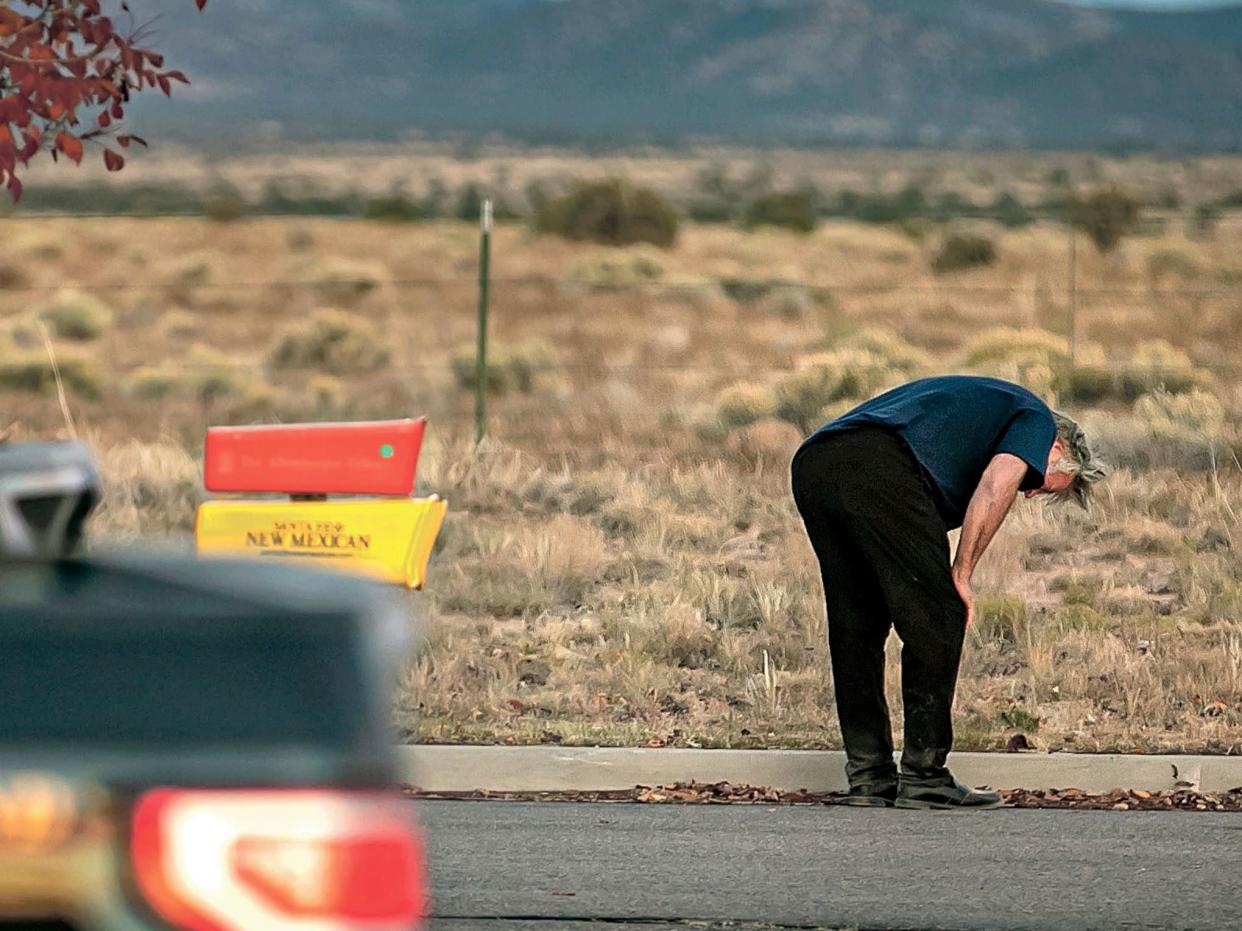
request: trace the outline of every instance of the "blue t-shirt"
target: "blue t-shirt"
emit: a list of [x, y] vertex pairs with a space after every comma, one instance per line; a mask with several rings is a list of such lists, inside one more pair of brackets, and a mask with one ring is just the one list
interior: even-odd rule
[[805, 441], [803, 447], [833, 433], [866, 424], [882, 425], [899, 433], [921, 465], [935, 496], [938, 509], [950, 529], [961, 526], [970, 500], [989, 462], [998, 453], [1009, 453], [1023, 460], [1029, 466], [1020, 490], [1039, 488], [1044, 482], [1048, 456], [1056, 436], [1055, 420], [1049, 407], [1026, 388], [995, 378], [956, 375], [925, 378], [898, 387], [867, 401], [825, 425]]

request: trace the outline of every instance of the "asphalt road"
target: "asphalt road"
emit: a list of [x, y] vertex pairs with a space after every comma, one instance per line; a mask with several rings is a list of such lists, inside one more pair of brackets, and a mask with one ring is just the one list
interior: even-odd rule
[[923, 929], [1242, 928], [1242, 815], [1028, 811], [941, 813], [829, 808], [484, 802], [423, 802], [418, 808], [427, 831], [435, 913], [432, 931], [514, 928], [524, 931], [587, 931], [607, 920], [609, 930], [708, 927]]

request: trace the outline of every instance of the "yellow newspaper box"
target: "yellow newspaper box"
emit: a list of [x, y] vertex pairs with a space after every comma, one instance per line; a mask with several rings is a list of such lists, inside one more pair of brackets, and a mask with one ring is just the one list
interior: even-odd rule
[[362, 572], [378, 579], [417, 590], [423, 587], [430, 555], [447, 509], [447, 503], [435, 497], [427, 499], [408, 499], [249, 502], [230, 500], [210, 500], [199, 507], [196, 524], [197, 549], [202, 554], [241, 555], [291, 560]]

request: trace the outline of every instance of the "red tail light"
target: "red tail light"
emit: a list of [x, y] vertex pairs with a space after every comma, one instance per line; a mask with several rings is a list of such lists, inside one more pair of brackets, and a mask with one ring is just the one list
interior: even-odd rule
[[166, 922], [185, 931], [261, 931], [278, 928], [314, 931], [372, 931], [415, 928], [424, 916], [426, 879], [421, 840], [409, 803], [390, 793], [317, 790], [194, 790], [162, 789], [142, 796], [136, 809], [133, 828], [133, 857], [139, 887], [151, 906]]

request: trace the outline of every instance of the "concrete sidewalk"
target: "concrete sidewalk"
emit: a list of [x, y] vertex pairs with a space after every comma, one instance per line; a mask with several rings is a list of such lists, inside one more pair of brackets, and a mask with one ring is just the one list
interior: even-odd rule
[[[845, 791], [844, 754], [837, 751], [646, 749], [426, 745], [397, 748], [404, 782], [432, 792], [466, 792], [480, 790], [507, 792], [623, 790], [639, 785], [655, 786], [691, 782], [762, 786], [783, 790]], [[1115, 788], [1138, 789], [1154, 792], [1184, 787], [1207, 793], [1221, 793], [1242, 785], [1242, 757], [1124, 755], [956, 753], [949, 760], [954, 773], [966, 784], [1007, 789], [1077, 788], [1089, 792], [1106, 792]]]

